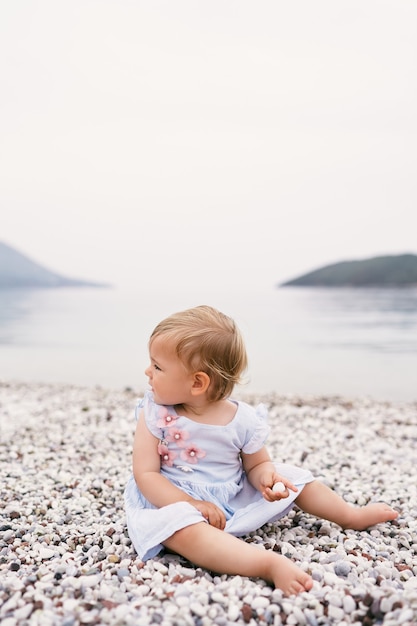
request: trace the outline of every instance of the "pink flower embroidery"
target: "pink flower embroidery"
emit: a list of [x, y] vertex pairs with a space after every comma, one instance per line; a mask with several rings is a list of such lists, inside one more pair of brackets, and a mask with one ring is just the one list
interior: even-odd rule
[[177, 455], [176, 453], [169, 450], [167, 445], [163, 444], [165, 443], [160, 442], [158, 445], [158, 453], [160, 454], [162, 463], [167, 465], [171, 468], [173, 466], [173, 462]]
[[177, 418], [177, 417], [178, 416], [169, 414], [168, 410], [164, 407], [160, 407], [159, 412], [159, 419], [157, 422], [157, 426], [160, 428], [169, 428], [174, 425]]
[[200, 449], [194, 444], [189, 444], [186, 448], [182, 450], [180, 455], [183, 460], [193, 464], [197, 464], [198, 460], [203, 458], [206, 456], [206, 452]]
[[180, 447], [185, 447], [185, 442], [189, 437], [188, 431], [182, 430], [176, 428], [172, 428], [166, 436], [166, 441], [177, 444]]

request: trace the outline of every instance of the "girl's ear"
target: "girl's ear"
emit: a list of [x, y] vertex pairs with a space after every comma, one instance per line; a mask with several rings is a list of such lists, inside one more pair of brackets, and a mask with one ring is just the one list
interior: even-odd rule
[[209, 375], [204, 372], [200, 371], [193, 374], [192, 388], [191, 391], [193, 395], [200, 395], [206, 392], [209, 386], [211, 381]]

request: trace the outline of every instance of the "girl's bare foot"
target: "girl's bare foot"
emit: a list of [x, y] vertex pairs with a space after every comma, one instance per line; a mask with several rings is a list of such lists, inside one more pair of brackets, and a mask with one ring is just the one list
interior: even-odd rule
[[313, 579], [286, 557], [282, 555], [274, 554], [270, 556], [274, 556], [274, 563], [271, 569], [271, 576], [275, 587], [280, 589], [288, 596], [298, 594], [304, 591], [309, 591], [313, 585]]
[[355, 530], [364, 530], [376, 524], [394, 520], [398, 517], [398, 512], [393, 509], [385, 503], [372, 503], [365, 506], [356, 508], [352, 508], [352, 512], [351, 517], [343, 527]]

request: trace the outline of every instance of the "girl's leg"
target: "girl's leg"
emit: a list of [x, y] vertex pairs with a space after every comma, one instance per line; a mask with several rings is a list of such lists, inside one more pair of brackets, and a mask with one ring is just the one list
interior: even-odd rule
[[369, 504], [362, 507], [355, 507], [350, 505], [332, 490], [322, 483], [318, 481], [314, 481], [305, 485], [299, 496], [295, 499], [295, 503], [304, 511], [317, 517], [329, 520], [338, 524], [343, 528], [350, 528], [356, 530], [363, 530], [378, 523], [394, 520], [398, 517], [398, 513], [386, 504], [382, 503]]
[[312, 589], [313, 582], [310, 576], [299, 568], [287, 558], [272, 551], [263, 549], [247, 543], [228, 533], [202, 522], [181, 529], [163, 543], [170, 550], [183, 556], [196, 565], [221, 574], [237, 575], [262, 578], [284, 591], [286, 595], [295, 594]]

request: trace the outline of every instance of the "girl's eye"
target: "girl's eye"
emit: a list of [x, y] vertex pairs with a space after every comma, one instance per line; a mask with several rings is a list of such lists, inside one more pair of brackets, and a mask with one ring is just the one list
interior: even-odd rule
[[154, 364], [154, 369], [158, 371], [162, 371], [161, 370], [157, 364]]

